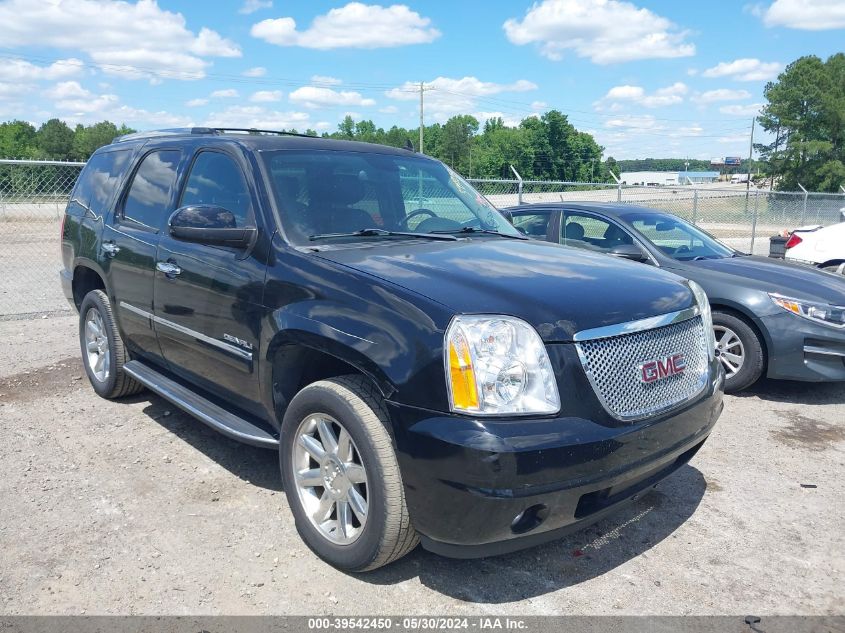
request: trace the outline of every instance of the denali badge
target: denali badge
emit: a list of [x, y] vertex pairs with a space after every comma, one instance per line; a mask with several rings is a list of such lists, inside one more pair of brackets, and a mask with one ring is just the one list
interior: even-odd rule
[[638, 366], [640, 373], [640, 380], [644, 383], [652, 383], [684, 372], [686, 368], [686, 362], [684, 354], [678, 353], [670, 356], [644, 362]]

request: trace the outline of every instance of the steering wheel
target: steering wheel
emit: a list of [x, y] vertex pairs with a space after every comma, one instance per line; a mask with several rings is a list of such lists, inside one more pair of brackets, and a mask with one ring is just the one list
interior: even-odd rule
[[682, 245], [675, 250], [675, 254], [681, 254], [690, 253], [691, 251], [689, 247], [685, 245]]
[[419, 215], [425, 215], [432, 218], [438, 217], [434, 212], [425, 208], [421, 208], [414, 211], [405, 217], [404, 221], [404, 225], [406, 229], [410, 230], [409, 221], [413, 218]]

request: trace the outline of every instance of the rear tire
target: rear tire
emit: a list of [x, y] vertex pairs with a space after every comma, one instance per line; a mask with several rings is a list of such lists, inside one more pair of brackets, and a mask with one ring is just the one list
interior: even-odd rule
[[391, 437], [387, 429], [389, 423], [380, 394], [365, 377], [352, 375], [316, 382], [302, 389], [292, 400], [284, 416], [280, 440], [280, 465], [284, 489], [300, 536], [314, 553], [333, 566], [346, 571], [356, 572], [373, 570], [404, 556], [418, 544], [419, 539], [412, 525], [405, 500], [403, 484]]
[[725, 370], [725, 391], [731, 393], [747, 388], [759, 379], [763, 372], [765, 364], [765, 356], [761, 342], [755, 330], [742, 319], [729, 313], [718, 311], [713, 311], [713, 323], [716, 342], [716, 356]]
[[79, 334], [83, 365], [92, 387], [99, 396], [108, 399], [113, 399], [135, 394], [143, 390], [143, 386], [131, 378], [123, 371], [123, 365], [130, 359], [117, 328], [109, 298], [103, 290], [92, 290], [84, 297], [80, 307]]

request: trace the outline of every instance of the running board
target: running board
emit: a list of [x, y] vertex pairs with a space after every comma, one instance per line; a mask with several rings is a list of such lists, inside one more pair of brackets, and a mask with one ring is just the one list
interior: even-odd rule
[[219, 406], [137, 360], [126, 362], [123, 369], [126, 373], [152, 391], [231, 439], [256, 446], [267, 448], [278, 448], [278, 440], [268, 432]]

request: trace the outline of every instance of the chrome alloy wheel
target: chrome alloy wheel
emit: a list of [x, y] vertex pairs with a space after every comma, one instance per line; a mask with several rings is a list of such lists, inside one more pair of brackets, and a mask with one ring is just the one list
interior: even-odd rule
[[99, 311], [91, 307], [87, 312], [85, 318], [85, 347], [87, 362], [92, 373], [99, 382], [105, 382], [109, 377], [111, 362], [111, 357], [108, 338], [103, 319]]
[[714, 325], [714, 330], [716, 342], [716, 348], [715, 353], [717, 358], [725, 368], [726, 380], [735, 375], [742, 368], [745, 358], [745, 352], [743, 344], [737, 334], [731, 329], [721, 325]]
[[311, 523], [327, 540], [339, 545], [350, 545], [360, 536], [366, 523], [368, 510], [367, 473], [360, 454], [346, 429], [334, 418], [326, 414], [317, 413], [306, 418], [299, 425], [292, 448], [291, 462], [299, 499], [305, 512]]

